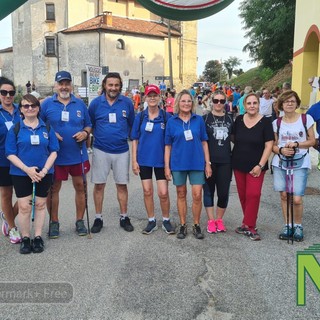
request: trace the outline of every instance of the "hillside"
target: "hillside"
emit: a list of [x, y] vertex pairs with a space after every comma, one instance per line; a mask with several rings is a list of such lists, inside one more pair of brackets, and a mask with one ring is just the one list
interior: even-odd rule
[[252, 86], [255, 90], [259, 90], [263, 87], [267, 88], [272, 91], [277, 86], [281, 87], [283, 82], [291, 82], [292, 72], [292, 66], [289, 64], [283, 68], [279, 70], [274, 74], [268, 69], [264, 69], [260, 67], [253, 68], [242, 74], [233, 80], [235, 84], [240, 86], [242, 89], [246, 86]]

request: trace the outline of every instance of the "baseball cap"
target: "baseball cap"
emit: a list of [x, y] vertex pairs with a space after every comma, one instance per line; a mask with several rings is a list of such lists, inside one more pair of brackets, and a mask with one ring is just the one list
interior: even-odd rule
[[65, 71], [60, 71], [56, 73], [55, 80], [57, 82], [59, 82], [63, 80], [67, 80], [72, 81], [71, 74], [69, 72]]
[[147, 95], [152, 92], [153, 92], [159, 95], [160, 94], [160, 90], [158, 86], [152, 84], [152, 85], [147, 86], [145, 90], [145, 95]]

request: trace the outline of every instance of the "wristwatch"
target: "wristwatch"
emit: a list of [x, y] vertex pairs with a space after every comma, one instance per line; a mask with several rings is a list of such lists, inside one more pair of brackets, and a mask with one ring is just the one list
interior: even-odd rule
[[259, 163], [258, 165], [262, 171], [265, 167], [266, 166], [263, 166]]

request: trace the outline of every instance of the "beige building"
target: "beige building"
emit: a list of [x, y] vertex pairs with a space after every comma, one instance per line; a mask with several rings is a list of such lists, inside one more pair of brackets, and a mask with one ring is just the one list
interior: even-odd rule
[[[302, 105], [307, 106], [309, 103], [311, 88], [308, 82], [308, 78], [316, 76], [316, 77], [320, 77], [320, 0], [296, 0], [295, 30], [294, 41], [293, 73], [292, 76], [292, 88], [298, 93], [302, 100]], [[320, 100], [319, 89], [317, 95], [317, 100]]]
[[[151, 83], [158, 83], [155, 77], [170, 75], [169, 60], [169, 48], [168, 21], [150, 12], [141, 6], [137, 1], [129, 0], [55, 0], [48, 2], [41, 0], [30, 0], [12, 14], [13, 34], [13, 50], [1, 50], [0, 55], [0, 68], [3, 75], [14, 79], [15, 84], [24, 87], [28, 80], [34, 83], [41, 93], [49, 93], [52, 89], [55, 73], [59, 70], [67, 70], [71, 72], [75, 86], [85, 86], [86, 64], [105, 66], [111, 71], [119, 72], [124, 80], [124, 87], [128, 86], [129, 82], [147, 80]], [[197, 54], [197, 21], [185, 22], [171, 21], [171, 49], [173, 82], [177, 90], [188, 87], [196, 80]], [[139, 58], [142, 54], [144, 58], [143, 64]]]

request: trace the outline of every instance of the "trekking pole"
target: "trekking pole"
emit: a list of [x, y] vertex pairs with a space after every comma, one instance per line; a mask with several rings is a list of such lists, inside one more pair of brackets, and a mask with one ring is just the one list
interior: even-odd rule
[[36, 182], [33, 182], [32, 193], [32, 197], [31, 201], [32, 211], [31, 218], [32, 216], [32, 222], [34, 222], [35, 210], [35, 186]]
[[49, 211], [49, 239], [50, 237], [51, 232], [51, 228], [52, 212], [52, 202], [53, 194], [52, 196], [53, 185], [54, 179], [53, 181], [53, 177], [52, 175], [52, 179], [50, 187], [50, 196]]
[[293, 232], [292, 233], [292, 245], [294, 241], [294, 215], [293, 208], [294, 210], [293, 195], [293, 172], [294, 174], [293, 165], [293, 156], [291, 159], [291, 167], [290, 174], [291, 172], [290, 181], [290, 185], [291, 189], [290, 189], [291, 207], [291, 223]]
[[87, 219], [88, 233], [88, 239], [92, 239], [92, 235], [91, 235], [89, 219], [88, 204], [87, 184], [87, 182], [86, 177], [84, 169], [83, 153], [82, 146], [83, 146], [83, 142], [79, 142], [80, 152], [81, 160], [82, 174], [83, 184], [85, 196], [85, 206]]

